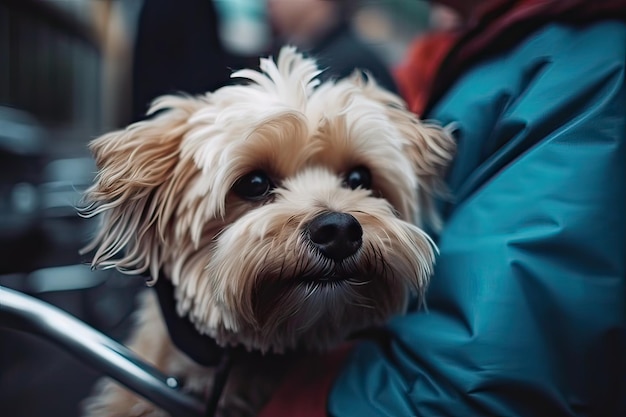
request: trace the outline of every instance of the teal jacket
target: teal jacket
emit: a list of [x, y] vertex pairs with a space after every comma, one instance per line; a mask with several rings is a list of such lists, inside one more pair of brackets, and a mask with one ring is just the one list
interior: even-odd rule
[[387, 343], [363, 342], [354, 350], [333, 386], [327, 405], [329, 414], [336, 417], [353, 416], [626, 416], [626, 25], [616, 20], [577, 26], [546, 24], [507, 52], [474, 64], [446, 93], [426, 116], [444, 123], [457, 123], [458, 156], [448, 176], [454, 201], [441, 206], [446, 225], [438, 239], [440, 256], [427, 296], [427, 310], [421, 309], [394, 320], [389, 327], [393, 336]]

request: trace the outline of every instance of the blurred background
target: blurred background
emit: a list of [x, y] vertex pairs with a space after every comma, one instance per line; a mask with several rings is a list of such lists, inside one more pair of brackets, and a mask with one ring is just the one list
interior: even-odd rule
[[[258, 55], [272, 53], [280, 43], [289, 42], [321, 51], [337, 33], [320, 34], [334, 19], [320, 12], [331, 3], [340, 3], [345, 24], [389, 72], [402, 60], [409, 44], [428, 24], [428, 3], [418, 0], [296, 0], [278, 1], [266, 0], [13, 0], [0, 0], [0, 285], [16, 289], [56, 305], [119, 341], [126, 336], [136, 293], [144, 285], [141, 278], [121, 276], [114, 272], [90, 271], [87, 258], [78, 254], [93, 232], [96, 220], [80, 218], [75, 211], [82, 193], [94, 178], [95, 168], [87, 147], [90, 140], [142, 117], [150, 98], [172, 90], [205, 91], [224, 84], [231, 70], [247, 64], [256, 65]], [[99, 374], [49, 343], [25, 334], [0, 330], [0, 415], [13, 417], [62, 416], [77, 416], [79, 403], [90, 391]], [[281, 24], [279, 15], [295, 4], [307, 15], [321, 15], [308, 32], [297, 31], [308, 26], [291, 15], [281, 16], [286, 24]]]

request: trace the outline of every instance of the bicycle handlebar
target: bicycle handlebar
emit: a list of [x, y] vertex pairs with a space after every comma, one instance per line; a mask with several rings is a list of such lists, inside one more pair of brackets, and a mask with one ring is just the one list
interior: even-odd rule
[[57, 345], [81, 360], [85, 364], [109, 376], [139, 395], [177, 417], [197, 417], [204, 416], [205, 406], [201, 401], [180, 391], [177, 380], [162, 373], [141, 360], [134, 352], [62, 310], [58, 308], [28, 295], [0, 286], [0, 327], [18, 331], [26, 332], [40, 336]]

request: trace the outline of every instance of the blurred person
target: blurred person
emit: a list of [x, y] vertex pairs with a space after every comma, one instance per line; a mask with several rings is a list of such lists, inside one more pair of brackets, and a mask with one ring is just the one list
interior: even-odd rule
[[420, 115], [424, 109], [425, 102], [429, 96], [431, 83], [443, 60], [455, 44], [464, 24], [464, 17], [460, 10], [443, 3], [433, 1], [430, 6], [429, 15], [429, 24], [430, 30], [424, 35], [419, 37], [409, 48], [404, 61], [395, 71], [394, 75], [401, 94], [407, 99], [410, 109]]
[[362, 40], [353, 30], [350, 21], [354, 6], [354, 0], [266, 0], [268, 17], [275, 36], [276, 50], [285, 44], [290, 44], [315, 57], [322, 67], [328, 68], [321, 76], [323, 80], [330, 77], [341, 78], [348, 76], [356, 69], [368, 71], [380, 85], [391, 91], [396, 91], [396, 86], [388, 66], [369, 45]]
[[415, 309], [393, 321], [375, 337], [359, 341], [293, 368], [260, 416], [265, 417], [366, 416], [626, 416], [626, 144], [625, 81], [626, 43], [626, 2], [620, 1], [548, 0], [505, 0], [459, 1], [440, 1], [458, 13], [456, 22], [419, 39], [396, 74], [399, 86], [411, 108], [423, 118], [454, 124], [459, 152], [447, 180], [452, 198], [439, 206], [445, 225], [436, 238], [441, 253], [426, 298], [427, 309]]
[[190, 94], [199, 94], [214, 90], [230, 82], [230, 75], [233, 69], [248, 66], [247, 57], [235, 55], [226, 50], [219, 35], [219, 15], [213, 0], [183, 0], [174, 2], [169, 0], [144, 0], [140, 11], [133, 55], [133, 97], [132, 116], [133, 120], [143, 119], [151, 101], [160, 95], [183, 92]]
[[447, 32], [459, 29], [463, 24], [463, 19], [460, 13], [454, 8], [441, 3], [434, 2], [430, 5], [429, 16], [429, 26], [432, 31], [445, 31]]

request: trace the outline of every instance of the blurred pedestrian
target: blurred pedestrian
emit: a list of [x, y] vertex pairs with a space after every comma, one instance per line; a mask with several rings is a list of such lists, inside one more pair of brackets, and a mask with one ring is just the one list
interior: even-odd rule
[[248, 66], [246, 57], [236, 56], [225, 49], [219, 35], [219, 15], [212, 0], [144, 0], [140, 13], [134, 49], [133, 77], [133, 120], [143, 119], [152, 100], [161, 95], [175, 93], [199, 94], [214, 90], [230, 82], [230, 74], [235, 69]]
[[353, 0], [267, 0], [267, 6], [268, 18], [273, 29], [275, 37], [275, 52], [284, 44], [291, 44], [316, 58], [320, 66], [328, 69], [322, 74], [321, 79], [332, 77], [339, 78], [349, 76], [356, 68], [370, 73], [380, 85], [392, 91], [396, 91], [396, 86], [388, 66], [373, 48], [363, 41], [357, 33], [353, 30], [351, 20], [355, 4]]

